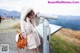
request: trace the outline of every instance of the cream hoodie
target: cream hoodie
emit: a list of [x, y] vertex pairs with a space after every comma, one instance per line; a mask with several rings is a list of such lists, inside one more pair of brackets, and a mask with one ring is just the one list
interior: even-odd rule
[[[27, 17], [26, 21], [27, 19], [27, 21], [28, 22], [24, 21], [25, 16], [33, 9], [26, 9], [22, 11], [21, 16], [21, 30], [24, 37], [26, 38], [26, 34], [28, 34], [28, 38], [27, 36], [28, 40], [28, 45], [27, 45], [29, 49], [37, 48], [41, 43], [40, 42], [39, 34], [37, 33], [36, 28], [35, 30], [36, 25], [39, 21], [37, 20], [40, 20], [36, 18], [36, 17], [32, 19], [31, 18], [32, 23], [30, 23], [30, 19]], [[33, 25], [34, 25], [34, 26], [33, 27]]]

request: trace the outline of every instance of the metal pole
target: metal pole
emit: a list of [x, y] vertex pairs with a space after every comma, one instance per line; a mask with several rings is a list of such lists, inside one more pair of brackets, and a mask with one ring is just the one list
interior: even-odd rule
[[49, 33], [49, 23], [47, 19], [44, 19], [43, 24], [43, 53], [49, 53], [49, 44], [48, 39], [49, 35], [48, 37]]

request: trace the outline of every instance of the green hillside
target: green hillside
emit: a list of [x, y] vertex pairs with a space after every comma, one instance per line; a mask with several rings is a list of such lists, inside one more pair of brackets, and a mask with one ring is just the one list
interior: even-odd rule
[[[73, 35], [72, 35], [67, 32], [70, 32], [74, 30], [65, 29], [61, 29], [60, 31], [55, 34], [51, 36], [50, 43], [51, 48], [53, 49], [53, 53], [80, 53], [80, 43], [79, 45], [80, 41], [79, 39], [75, 37], [73, 38]], [[74, 41], [76, 38], [77, 40], [74, 42]], [[73, 32], [78, 33], [76, 31]], [[71, 39], [73, 39], [73, 40], [72, 42]], [[64, 33], [64, 31], [65, 31], [65, 32]], [[79, 31], [78, 30], [78, 32], [79, 32]], [[68, 35], [67, 36], [67, 34], [68, 34]], [[69, 35], [70, 35], [70, 36], [69, 37]], [[71, 38], [71, 36], [72, 36], [72, 37]]]

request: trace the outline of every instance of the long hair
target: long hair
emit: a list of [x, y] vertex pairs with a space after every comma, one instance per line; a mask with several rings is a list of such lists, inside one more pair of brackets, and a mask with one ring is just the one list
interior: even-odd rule
[[32, 16], [33, 10], [32, 10], [28, 13], [27, 13], [24, 19], [25, 22], [27, 22], [26, 18]]

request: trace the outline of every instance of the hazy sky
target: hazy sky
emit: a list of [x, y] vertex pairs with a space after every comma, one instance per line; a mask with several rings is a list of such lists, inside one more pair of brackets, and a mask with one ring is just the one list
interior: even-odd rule
[[[44, 13], [56, 14], [56, 15], [79, 15], [80, 16], [80, 4], [48, 4], [48, 1], [51, 1], [51, 0], [0, 0], [0, 8], [2, 8], [2, 9], [7, 9], [7, 10], [17, 10], [17, 11], [21, 11], [21, 10], [25, 5], [26, 7], [31, 7], [34, 8], [37, 13], [38, 11]], [[55, 0], [56, 2], [57, 0]], [[68, 1], [68, 0], [67, 1]], [[69, 0], [70, 1], [70, 0]], [[75, 1], [75, 0], [74, 1]], [[78, 1], [78, 0], [77, 0]]]

